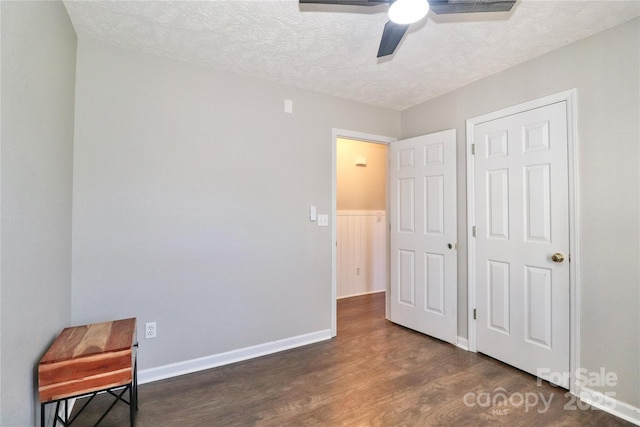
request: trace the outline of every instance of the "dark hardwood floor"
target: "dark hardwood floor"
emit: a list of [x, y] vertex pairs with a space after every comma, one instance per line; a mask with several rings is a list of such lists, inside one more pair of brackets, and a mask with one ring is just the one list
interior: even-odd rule
[[[235, 364], [139, 386], [139, 409], [136, 420], [138, 426], [471, 426], [495, 425], [516, 426], [618, 426], [631, 424], [596, 409], [572, 409], [579, 405], [561, 389], [545, 383], [538, 385], [534, 377], [482, 355], [472, 353], [393, 324], [384, 319], [384, 293], [339, 300], [338, 305], [338, 335], [335, 339]], [[73, 425], [92, 425], [108, 403], [106, 395], [97, 397]], [[100, 426], [129, 426], [129, 407], [119, 403]]]

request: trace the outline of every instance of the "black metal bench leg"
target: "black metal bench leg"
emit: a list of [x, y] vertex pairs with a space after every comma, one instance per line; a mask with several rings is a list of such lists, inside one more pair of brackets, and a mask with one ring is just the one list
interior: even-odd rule
[[132, 383], [129, 389], [130, 399], [130, 426], [133, 427], [135, 426], [135, 422], [136, 406], [135, 402], [136, 398], [135, 397], [135, 393], [133, 383]]

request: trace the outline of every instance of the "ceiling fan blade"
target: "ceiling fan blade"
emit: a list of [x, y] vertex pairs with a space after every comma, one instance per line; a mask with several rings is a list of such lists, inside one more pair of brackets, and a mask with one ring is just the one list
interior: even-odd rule
[[327, 4], [340, 5], [363, 6], [374, 6], [384, 4], [389, 4], [391, 0], [299, 0], [299, 4]]
[[486, 12], [503, 12], [510, 11], [517, 0], [429, 0], [430, 10], [437, 14], [471, 13]]
[[378, 58], [390, 55], [394, 52], [410, 25], [404, 25], [393, 23], [392, 21], [388, 21], [385, 25], [377, 56]]

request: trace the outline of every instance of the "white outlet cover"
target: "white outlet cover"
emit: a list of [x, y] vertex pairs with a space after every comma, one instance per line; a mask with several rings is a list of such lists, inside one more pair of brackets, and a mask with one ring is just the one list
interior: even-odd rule
[[156, 327], [156, 322], [149, 322], [145, 324], [145, 339], [154, 338], [157, 336]]
[[318, 226], [328, 226], [329, 221], [328, 216], [327, 214], [319, 214], [317, 217]]

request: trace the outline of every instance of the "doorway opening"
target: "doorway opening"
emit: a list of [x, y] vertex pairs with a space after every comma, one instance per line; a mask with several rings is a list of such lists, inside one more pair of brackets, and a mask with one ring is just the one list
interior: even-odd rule
[[336, 203], [336, 241], [337, 295], [338, 299], [385, 291], [387, 279], [386, 262], [387, 255], [386, 246], [387, 239], [386, 198], [387, 163], [387, 145], [352, 139], [337, 138]]
[[387, 292], [389, 287], [387, 220], [387, 178], [388, 165], [386, 144], [395, 141], [395, 138], [344, 130], [333, 129], [332, 188], [332, 336], [337, 335], [337, 299], [377, 292]]

